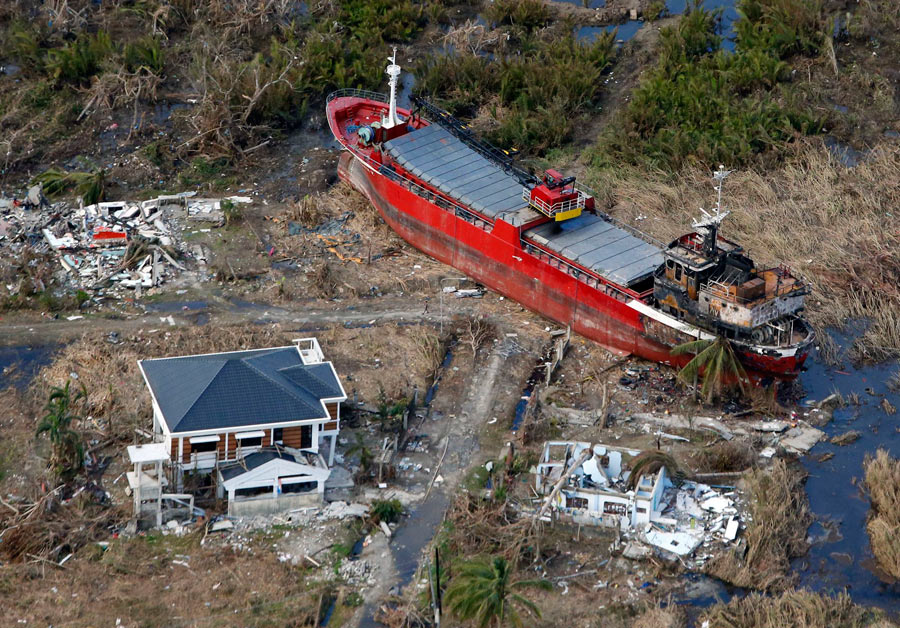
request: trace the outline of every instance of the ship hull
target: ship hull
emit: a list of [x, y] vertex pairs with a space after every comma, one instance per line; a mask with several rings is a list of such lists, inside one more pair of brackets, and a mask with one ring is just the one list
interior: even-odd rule
[[[617, 298], [579, 281], [563, 268], [556, 268], [524, 252], [518, 237], [512, 238], [486, 224], [478, 225], [415, 194], [395, 180], [381, 174], [347, 151], [342, 154], [338, 169], [340, 177], [367, 197], [390, 227], [415, 248], [462, 272], [491, 289], [621, 355], [632, 354], [646, 359], [679, 367], [691, 359], [690, 355], [672, 356], [671, 347], [697, 338], [677, 322], [669, 321], [665, 315], [648, 310], [645, 306]], [[771, 351], [767, 354], [738, 348], [739, 356], [753, 379], [760, 380], [770, 376], [786, 379], [795, 377], [808, 353], [808, 345], [788, 351]]]

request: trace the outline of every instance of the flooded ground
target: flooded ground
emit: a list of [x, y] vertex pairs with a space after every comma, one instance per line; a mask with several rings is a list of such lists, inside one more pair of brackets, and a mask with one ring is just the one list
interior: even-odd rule
[[[900, 455], [900, 432], [897, 427], [897, 417], [885, 413], [880, 404], [885, 397], [894, 407], [900, 404], [900, 394], [888, 390], [886, 382], [898, 367], [892, 363], [854, 369], [848, 362], [839, 368], [826, 367], [817, 358], [809, 364], [809, 369], [801, 378], [809, 400], [820, 400], [837, 390], [846, 398], [856, 392], [862, 404], [836, 410], [833, 421], [823, 428], [829, 438], [854, 429], [862, 434], [858, 441], [846, 446], [837, 446], [824, 441], [815, 447], [802, 462], [810, 474], [806, 486], [812, 510], [817, 519], [809, 533], [816, 541], [807, 556], [794, 562], [800, 585], [818, 591], [838, 591], [846, 589], [856, 603], [884, 608], [894, 614], [900, 614], [900, 587], [883, 583], [874, 571], [874, 563], [866, 530], [869, 501], [863, 490], [863, 460], [879, 448], [887, 449], [894, 457]], [[850, 338], [836, 334], [837, 340], [845, 347], [851, 344]], [[827, 452], [834, 456], [822, 463], [817, 460]]]
[[13, 385], [20, 389], [26, 388], [33, 376], [43, 367], [51, 363], [54, 352], [60, 347], [57, 345], [49, 345], [45, 346], [18, 346], [0, 347], [0, 391]]

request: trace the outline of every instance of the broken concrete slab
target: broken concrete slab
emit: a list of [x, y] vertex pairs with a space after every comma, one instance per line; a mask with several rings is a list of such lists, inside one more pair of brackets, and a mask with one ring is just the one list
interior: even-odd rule
[[781, 433], [788, 429], [791, 424], [785, 421], [771, 420], [773, 421], [755, 421], [746, 423], [746, 426], [753, 430], [762, 432]]
[[799, 426], [789, 429], [780, 440], [781, 446], [787, 451], [791, 453], [802, 454], [806, 453], [821, 440], [825, 437], [824, 431], [808, 426]]

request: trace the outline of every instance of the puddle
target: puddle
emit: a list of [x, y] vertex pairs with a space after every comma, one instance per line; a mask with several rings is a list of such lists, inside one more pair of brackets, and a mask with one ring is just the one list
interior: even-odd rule
[[4, 64], [0, 64], [0, 74], [8, 76], [13, 76], [17, 74], [22, 69], [18, 65], [11, 63], [6, 63]]
[[869, 151], [859, 151], [848, 145], [841, 142], [832, 136], [825, 136], [824, 142], [830, 153], [844, 165], [849, 168], [855, 167], [867, 159]]
[[428, 407], [437, 392], [439, 384], [443, 374], [452, 362], [453, 354], [453, 346], [449, 347], [441, 364], [441, 367], [435, 380], [426, 393], [424, 400], [424, 405]]
[[604, 8], [606, 5], [606, 0], [557, 0], [557, 1], [566, 3], [585, 8], [595, 9]]
[[[887, 390], [886, 381], [897, 369], [896, 363], [854, 368], [849, 363], [840, 368], [825, 367], [815, 354], [801, 380], [810, 400], [821, 400], [836, 390], [846, 397], [851, 392], [857, 393], [863, 403], [859, 407], [851, 406], [835, 410], [833, 422], [823, 428], [829, 438], [852, 429], [861, 432], [861, 437], [854, 444], [841, 447], [824, 441], [815, 446], [802, 462], [809, 475], [806, 485], [812, 511], [818, 520], [809, 530], [814, 544], [806, 556], [794, 561], [793, 567], [798, 579], [798, 586], [824, 592], [846, 589], [857, 604], [880, 607], [893, 614], [900, 614], [900, 585], [883, 583], [873, 570], [873, 560], [865, 527], [870, 501], [859, 488], [863, 475], [863, 462], [866, 454], [874, 454], [879, 447], [886, 449], [895, 457], [900, 456], [900, 433], [896, 428], [897, 418], [886, 414], [880, 406], [881, 399], [886, 398], [895, 406], [900, 405], [900, 394]], [[849, 347], [853, 338], [831, 331], [842, 347]], [[834, 454], [831, 459], [820, 463], [817, 458], [825, 452]], [[865, 392], [866, 387], [872, 389], [873, 395]]]
[[47, 346], [22, 346], [0, 347], [0, 390], [13, 386], [23, 391], [40, 369], [50, 364], [56, 350], [60, 348], [59, 344]]
[[600, 34], [617, 30], [616, 42], [626, 42], [633, 38], [642, 27], [644, 26], [645, 22], [641, 20], [632, 20], [623, 24], [604, 26], [584, 26], [576, 28], [575, 35], [577, 39], [586, 43], [593, 43]]
[[162, 302], [150, 303], [145, 305], [146, 311], [151, 312], [156, 312], [171, 313], [185, 311], [191, 311], [204, 310], [208, 308], [208, 303], [204, 301], [175, 301], [171, 302]]

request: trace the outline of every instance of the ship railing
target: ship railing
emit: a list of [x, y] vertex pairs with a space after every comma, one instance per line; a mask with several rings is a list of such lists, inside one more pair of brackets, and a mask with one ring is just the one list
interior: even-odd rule
[[531, 196], [531, 189], [525, 188], [522, 195], [524, 200], [544, 214], [550, 217], [554, 217], [557, 213], [566, 212], [576, 209], [583, 209], [585, 204], [585, 195], [579, 191], [577, 199], [571, 199], [557, 203], [551, 204], [539, 198]]
[[367, 90], [351, 88], [344, 88], [331, 92], [326, 99], [326, 103], [330, 102], [338, 98], [347, 97], [351, 97], [360, 98], [382, 102], [389, 103], [389, 96], [384, 93]]
[[396, 171], [393, 167], [378, 162], [367, 155], [354, 151], [354, 155], [376, 171], [404, 187], [420, 197], [436, 205], [446, 211], [451, 212], [477, 227], [487, 231], [493, 229], [493, 222], [452, 201], [447, 198], [428, 189]]
[[568, 261], [542, 248], [523, 240], [522, 244], [526, 252], [540, 259], [546, 259], [550, 266], [563, 270], [576, 279], [593, 288], [603, 291], [608, 295], [626, 303], [631, 300], [636, 298], [640, 300], [641, 296], [637, 293], [626, 291], [605, 279], [596, 277], [590, 273], [574, 265]]

